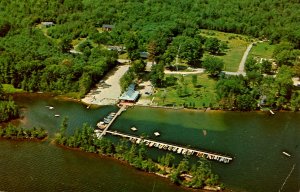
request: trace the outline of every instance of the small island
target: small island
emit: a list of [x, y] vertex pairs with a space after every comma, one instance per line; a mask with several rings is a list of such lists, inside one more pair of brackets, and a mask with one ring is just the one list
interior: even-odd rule
[[200, 189], [220, 190], [224, 188], [224, 185], [219, 182], [219, 177], [211, 171], [208, 160], [200, 158], [197, 164], [191, 164], [189, 161], [188, 156], [185, 156], [179, 163], [175, 163], [175, 157], [170, 153], [168, 153], [164, 156], [160, 157], [156, 160], [147, 157], [147, 152], [146, 145], [138, 145], [130, 143], [128, 140], [122, 139], [118, 143], [114, 143], [110, 140], [105, 138], [98, 139], [94, 133], [94, 129], [86, 124], [81, 129], [77, 129], [73, 135], [67, 135], [66, 131], [68, 127], [67, 118], [64, 118], [59, 131], [56, 135], [55, 142], [60, 145], [70, 148], [79, 149], [88, 152], [112, 157], [128, 163], [135, 168], [167, 178], [172, 182], [176, 184], [191, 188]]
[[0, 126], [0, 138], [15, 140], [41, 140], [45, 139], [48, 135], [47, 131], [44, 128], [40, 127], [38, 128], [34, 127], [30, 129], [27, 129], [20, 127], [15, 126], [11, 124], [10, 124], [5, 128], [1, 128]]

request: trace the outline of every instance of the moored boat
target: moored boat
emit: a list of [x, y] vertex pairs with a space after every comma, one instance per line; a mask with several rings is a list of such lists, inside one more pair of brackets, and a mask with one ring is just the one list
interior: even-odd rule
[[282, 153], [287, 156], [290, 157], [292, 156], [288, 153], [284, 151]]

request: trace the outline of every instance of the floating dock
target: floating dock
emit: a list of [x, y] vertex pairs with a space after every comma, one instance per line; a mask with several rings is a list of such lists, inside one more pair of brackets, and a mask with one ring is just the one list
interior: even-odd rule
[[129, 139], [132, 143], [142, 144], [143, 142], [146, 146], [150, 147], [154, 147], [174, 152], [179, 154], [188, 155], [195, 155], [199, 157], [202, 157], [210, 160], [214, 160], [219, 162], [228, 163], [232, 160], [232, 158], [228, 156], [199, 150], [189, 148], [161, 142], [143, 138], [122, 133], [115, 131], [109, 131], [108, 132], [107, 127], [105, 131], [95, 130], [95, 135], [96, 133], [97, 138], [100, 138], [107, 133]]

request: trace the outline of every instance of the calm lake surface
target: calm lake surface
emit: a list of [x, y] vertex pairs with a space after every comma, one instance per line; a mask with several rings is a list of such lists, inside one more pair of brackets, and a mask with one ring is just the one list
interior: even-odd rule
[[[230, 164], [211, 162], [213, 171], [220, 175], [221, 181], [234, 191], [265, 192], [271, 191], [298, 192], [300, 188], [300, 114], [287, 112], [278, 113], [272, 116], [265, 113], [256, 112], [250, 113], [228, 112], [201, 112], [178, 110], [172, 110], [152, 109], [140, 107], [135, 107], [128, 110], [121, 115], [110, 129], [132, 134], [144, 134], [156, 139], [182, 145], [187, 145], [197, 148], [229, 155], [235, 158]], [[191, 191], [173, 185], [169, 181], [156, 176], [138, 171], [113, 159], [100, 157], [96, 155], [73, 150], [64, 149], [53, 145], [50, 141], [42, 142], [26, 142], [0, 141], [0, 190], [9, 191], [110, 191], [114, 192], [121, 191], [152, 191], [154, 186], [154, 191]], [[58, 129], [64, 115], [69, 117], [70, 132], [86, 123], [93, 125], [110, 112], [118, 110], [112, 106], [103, 107], [96, 109], [87, 109], [82, 104], [37, 96], [24, 96], [16, 98], [18, 103], [23, 106], [22, 111], [24, 117], [20, 123], [24, 126], [43, 126], [50, 132], [50, 140]], [[154, 149], [150, 149], [151, 155], [165, 154], [164, 152]], [[156, 138], [152, 135], [155, 131], [159, 131], [162, 135]], [[282, 151], [288, 151], [293, 157], [283, 156]], [[129, 129], [133, 126], [137, 127], [139, 131], [133, 132]], [[54, 110], [50, 110], [44, 106], [53, 106]], [[59, 118], [53, 116], [59, 114]]]

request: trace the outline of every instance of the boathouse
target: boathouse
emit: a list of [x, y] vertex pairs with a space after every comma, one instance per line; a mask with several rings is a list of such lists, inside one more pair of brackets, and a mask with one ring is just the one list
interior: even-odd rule
[[130, 84], [126, 91], [121, 95], [119, 99], [122, 101], [120, 102], [136, 102], [139, 96], [139, 91], [136, 91], [135, 88], [135, 84]]

